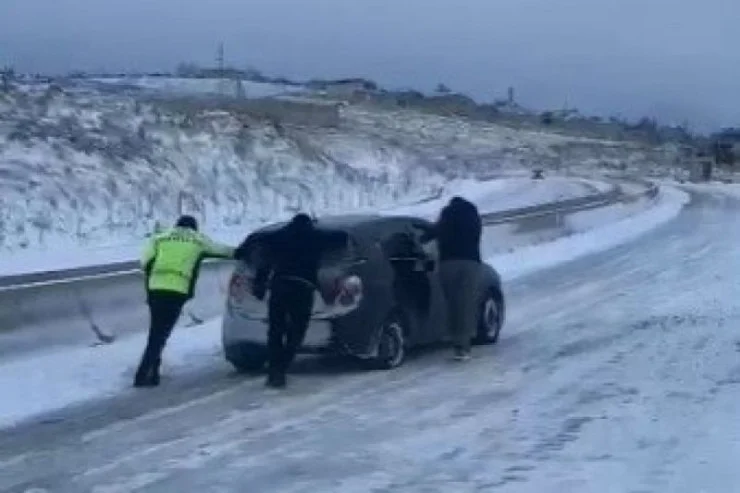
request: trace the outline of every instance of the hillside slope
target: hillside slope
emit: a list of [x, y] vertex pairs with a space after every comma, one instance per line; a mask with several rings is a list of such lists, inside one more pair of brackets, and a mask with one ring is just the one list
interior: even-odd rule
[[521, 130], [410, 111], [381, 109], [362, 105], [341, 106], [337, 125], [282, 124], [279, 118], [261, 118], [226, 106], [192, 107], [186, 102], [157, 100], [123, 87], [103, 90], [93, 85], [68, 83], [62, 86], [26, 85], [0, 95], [0, 251], [43, 248], [76, 248], [130, 243], [141, 239], [159, 223], [169, 224], [179, 212], [195, 213], [211, 231], [247, 230], [262, 222], [280, 219], [297, 210], [328, 213], [412, 203], [434, 194], [451, 178], [489, 176], [533, 167], [609, 169], [656, 163], [663, 155], [631, 143], [603, 141]]
[[[212, 229], [243, 226], [284, 215], [298, 209], [319, 212], [333, 212], [426, 197], [442, 184], [442, 177], [414, 163], [414, 159], [397, 149], [380, 149], [369, 145], [349, 156], [341, 138], [334, 143], [317, 147], [298, 130], [286, 130], [267, 122], [243, 122], [228, 113], [189, 114], [167, 111], [155, 105], [140, 104], [134, 98], [100, 94], [45, 91], [0, 96], [0, 247], [13, 249], [60, 243], [95, 244], [114, 242], [150, 231], [155, 220], [168, 222], [180, 212], [192, 212], [206, 220]], [[339, 154], [344, 160], [331, 157]]]

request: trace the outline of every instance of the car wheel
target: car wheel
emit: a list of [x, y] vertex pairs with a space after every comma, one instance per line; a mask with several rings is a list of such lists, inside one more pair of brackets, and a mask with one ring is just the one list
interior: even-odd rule
[[500, 298], [495, 291], [489, 291], [480, 304], [479, 312], [478, 327], [476, 335], [473, 342], [479, 345], [492, 344], [496, 343], [499, 337], [502, 326], [502, 308]]
[[227, 355], [229, 361], [239, 373], [257, 373], [264, 369], [266, 363], [268, 358], [267, 352], [267, 348], [263, 346], [251, 345], [246, 345], [233, 348]]
[[405, 324], [402, 316], [398, 314], [391, 314], [380, 329], [377, 355], [372, 361], [372, 367], [376, 369], [390, 370], [401, 366], [405, 360], [406, 352], [406, 337]]

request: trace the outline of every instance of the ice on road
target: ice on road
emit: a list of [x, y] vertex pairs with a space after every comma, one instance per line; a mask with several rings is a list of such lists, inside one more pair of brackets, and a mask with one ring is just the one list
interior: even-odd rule
[[740, 276], [738, 200], [729, 196], [697, 194], [679, 218], [627, 244], [512, 281], [508, 290], [509, 319], [498, 346], [476, 348], [474, 360], [462, 365], [448, 362], [446, 351], [420, 354], [396, 371], [367, 373], [309, 358], [299, 362], [286, 393], [264, 391], [261, 379], [228, 377], [219, 369], [182, 376], [153, 391], [144, 391], [64, 412], [44, 424], [32, 423], [0, 432], [0, 491], [19, 491], [40, 487], [57, 492], [275, 491], [280, 492], [470, 492], [474, 491], [661, 492], [684, 493], [733, 491], [740, 480], [736, 457], [740, 457], [740, 337], [735, 329], [740, 321]]
[[[0, 389], [5, 389], [0, 404], [0, 426], [8, 424], [84, 401], [115, 396], [125, 392], [133, 378], [134, 366], [141, 355], [146, 335], [140, 332], [134, 336], [122, 339], [111, 345], [103, 345], [92, 348], [85, 346], [44, 351], [0, 364]], [[627, 241], [676, 216], [688, 197], [685, 193], [667, 187], [654, 206], [632, 218], [601, 226], [585, 234], [572, 236], [547, 244], [519, 250], [513, 253], [493, 257], [488, 261], [497, 268], [506, 282], [539, 269], [549, 267], [587, 253], [602, 250]], [[218, 368], [225, 372], [229, 371], [222, 355], [219, 320], [199, 326], [178, 328], [169, 342], [163, 360], [163, 373], [180, 378], [181, 374], [205, 367]], [[497, 238], [484, 238], [484, 250], [487, 241], [496, 242]], [[22, 391], [16, 384], [23, 381]]]

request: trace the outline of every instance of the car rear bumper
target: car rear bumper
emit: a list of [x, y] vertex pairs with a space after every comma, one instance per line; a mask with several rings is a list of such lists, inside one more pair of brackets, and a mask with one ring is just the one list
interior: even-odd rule
[[[268, 325], [265, 321], [242, 318], [237, 316], [225, 316], [222, 325], [222, 340], [225, 351], [230, 347], [236, 347], [244, 345], [267, 347]], [[323, 353], [332, 352], [335, 345], [330, 321], [312, 320], [309, 325], [302, 345], [299, 349], [299, 353]]]

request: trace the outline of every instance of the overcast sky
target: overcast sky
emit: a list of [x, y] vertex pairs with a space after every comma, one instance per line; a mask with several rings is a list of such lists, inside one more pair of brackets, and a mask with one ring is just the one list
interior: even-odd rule
[[579, 107], [583, 112], [631, 117], [649, 115], [676, 122], [688, 119], [697, 129], [740, 124], [740, 0], [0, 0], [0, 63], [11, 63], [20, 71], [58, 72], [72, 70], [171, 70], [181, 61], [213, 62], [219, 40], [225, 43], [227, 62], [239, 66], [254, 66], [269, 74], [303, 77], [367, 76], [390, 86], [431, 88], [439, 82], [483, 100], [504, 96], [510, 84], [521, 102], [539, 108]]

